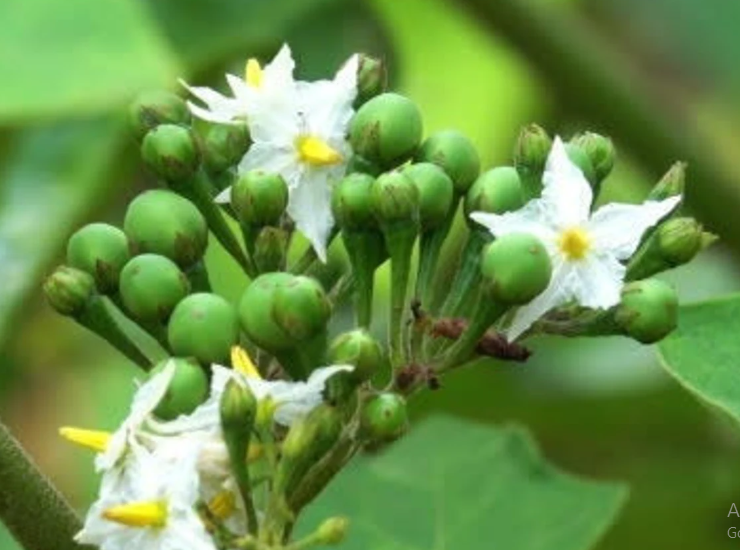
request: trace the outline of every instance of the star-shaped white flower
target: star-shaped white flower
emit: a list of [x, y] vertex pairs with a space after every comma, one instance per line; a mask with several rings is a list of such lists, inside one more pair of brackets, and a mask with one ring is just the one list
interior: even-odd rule
[[471, 213], [470, 217], [488, 229], [496, 238], [511, 233], [527, 233], [538, 237], [546, 246], [552, 261], [552, 277], [547, 289], [530, 303], [518, 309], [507, 332], [508, 339], [514, 340], [543, 315], [555, 307], [574, 301], [588, 308], [609, 308], [619, 303], [626, 269], [623, 262], [633, 255], [645, 231], [666, 216], [681, 200], [680, 196], [671, 197], [662, 201], [648, 201], [640, 205], [617, 203], [606, 204], [591, 215], [592, 197], [591, 187], [581, 171], [569, 158], [561, 140], [556, 137], [548, 159], [544, 175], [542, 196], [529, 202], [520, 210], [499, 215], [480, 212]]

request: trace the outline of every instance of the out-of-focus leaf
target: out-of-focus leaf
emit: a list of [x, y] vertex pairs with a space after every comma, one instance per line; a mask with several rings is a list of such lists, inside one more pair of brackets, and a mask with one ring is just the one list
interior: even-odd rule
[[42, 2], [32, 1], [8, 1], [0, 3], [0, 18], [3, 28], [0, 38], [0, 73], [3, 77], [0, 89], [0, 121], [67, 113], [100, 112], [121, 104], [141, 89], [169, 85], [180, 71], [167, 45], [161, 38], [145, 10], [135, 0], [117, 0], [110, 2], [95, 0], [47, 0]]
[[704, 400], [724, 410], [734, 418], [740, 420], [740, 354], [740, 294], [683, 307], [680, 312], [678, 329], [660, 344], [660, 351], [666, 370], [676, 378], [681, 384]]
[[350, 536], [344, 546], [347, 550], [372, 548], [376, 550], [438, 550], [503, 548], [507, 550], [581, 550], [591, 547], [614, 520], [626, 497], [626, 489], [621, 485], [581, 480], [558, 470], [541, 457], [529, 435], [520, 428], [493, 428], [437, 416], [426, 421], [407, 437], [381, 456], [361, 462], [341, 475], [308, 511], [304, 529], [329, 516], [339, 514], [349, 516], [351, 523]]

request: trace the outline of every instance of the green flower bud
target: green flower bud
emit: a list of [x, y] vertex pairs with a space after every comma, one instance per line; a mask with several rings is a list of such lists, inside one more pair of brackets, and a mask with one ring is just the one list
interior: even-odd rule
[[173, 93], [164, 91], [149, 91], [141, 94], [131, 105], [129, 111], [129, 124], [136, 138], [140, 141], [151, 130], [162, 124], [189, 124], [191, 116], [185, 101]]
[[655, 279], [648, 279], [627, 284], [623, 289], [621, 302], [616, 311], [615, 318], [618, 325], [622, 327], [626, 334], [638, 341], [645, 344], [653, 343], [662, 339], [676, 327], [678, 311], [678, 298], [676, 292], [668, 283]]
[[360, 424], [363, 435], [373, 443], [377, 443], [393, 441], [403, 435], [408, 430], [408, 417], [406, 401], [401, 395], [386, 392], [374, 396], [364, 404], [361, 413]]
[[283, 267], [289, 241], [289, 233], [285, 230], [279, 227], [268, 226], [261, 229], [256, 239], [254, 247], [254, 261], [259, 271], [263, 273], [269, 272], [280, 271]]
[[256, 398], [249, 388], [238, 383], [234, 380], [230, 380], [225, 387], [219, 403], [220, 420], [225, 439], [235, 448], [242, 448], [245, 452], [241, 453], [242, 461], [246, 456], [246, 452], [256, 416], [258, 403]]
[[187, 279], [174, 262], [163, 256], [152, 254], [145, 254], [132, 258], [122, 269], [120, 279], [120, 292], [123, 303], [127, 310], [136, 318], [147, 321], [166, 320], [174, 308], [189, 293], [189, 283]]
[[104, 294], [117, 292], [120, 273], [123, 266], [130, 258], [129, 245], [127, 238], [123, 231], [113, 226], [102, 223], [94, 223], [85, 226], [74, 233], [67, 244], [67, 261], [70, 266], [83, 270], [93, 276], [98, 290]]
[[687, 263], [695, 257], [702, 248], [704, 232], [701, 225], [694, 218], [682, 217], [670, 219], [658, 227], [656, 234], [659, 240], [661, 255], [665, 261], [674, 267]]
[[612, 140], [599, 134], [590, 132], [587, 132], [574, 138], [571, 142], [581, 148], [589, 158], [597, 181], [603, 181], [611, 172], [615, 164], [616, 152]]
[[569, 158], [582, 172], [585, 178], [592, 184], [596, 181], [596, 172], [589, 156], [583, 148], [571, 142], [564, 145]]
[[357, 329], [340, 335], [332, 342], [329, 352], [330, 363], [336, 365], [354, 365], [353, 371], [346, 373], [352, 378], [359, 382], [367, 380], [384, 365], [385, 360], [383, 350], [380, 344], [364, 329]]
[[235, 308], [220, 296], [209, 293], [199, 293], [188, 296], [178, 303], [171, 315], [168, 326], [168, 341], [173, 352], [179, 356], [194, 357], [203, 364], [224, 364], [229, 357], [231, 347], [238, 343], [239, 329], [237, 314]]
[[469, 217], [472, 212], [483, 212], [499, 214], [520, 209], [525, 204], [524, 192], [519, 174], [513, 167], [496, 167], [481, 174], [466, 194], [464, 201], [464, 211], [466, 220], [470, 223], [474, 223]]
[[243, 294], [238, 307], [239, 318], [242, 328], [252, 342], [260, 347], [271, 352], [288, 349], [295, 343], [275, 321], [272, 314], [277, 288], [291, 282], [294, 277], [288, 273], [276, 272], [261, 275], [252, 281]]
[[414, 182], [419, 192], [419, 218], [422, 230], [426, 231], [439, 227], [446, 219], [453, 204], [454, 188], [452, 181], [442, 168], [435, 164], [429, 163], [417, 163], [404, 168], [402, 172]]
[[535, 124], [530, 124], [522, 129], [519, 135], [515, 149], [514, 156], [514, 164], [517, 170], [523, 174], [541, 174], [544, 170], [552, 144], [551, 138], [543, 128]]
[[480, 160], [477, 151], [470, 140], [460, 132], [454, 130], [439, 131], [426, 139], [414, 158], [419, 162], [428, 162], [436, 164], [444, 170], [452, 181], [458, 194], [464, 194], [480, 174]]
[[685, 189], [686, 163], [682, 162], [675, 162], [668, 171], [655, 186], [648, 195], [648, 200], [653, 200], [657, 201], [683, 194]]
[[253, 170], [239, 175], [231, 190], [231, 204], [240, 222], [245, 225], [256, 226], [278, 225], [288, 203], [288, 188], [281, 175], [269, 173], [261, 170]]
[[377, 228], [377, 223], [375, 219], [371, 205], [371, 191], [374, 180], [372, 176], [361, 173], [354, 173], [346, 176], [334, 187], [332, 198], [332, 210], [337, 224], [341, 229], [360, 230], [369, 230]]
[[163, 124], [153, 129], [146, 134], [142, 143], [141, 150], [143, 160], [156, 175], [167, 181], [178, 182], [189, 179], [196, 171], [200, 162], [200, 154], [194, 138], [190, 130], [184, 127], [168, 124]]
[[197, 364], [186, 359], [178, 358], [170, 358], [162, 361], [154, 367], [150, 373], [150, 378], [162, 372], [173, 361], [175, 365], [175, 371], [172, 379], [164, 396], [155, 409], [154, 414], [159, 418], [166, 421], [173, 420], [179, 416], [190, 414], [201, 404], [205, 401], [208, 391], [208, 379], [202, 368]]
[[413, 223], [418, 217], [420, 197], [418, 188], [410, 178], [402, 172], [394, 171], [380, 175], [372, 184], [370, 202], [373, 213], [380, 224], [408, 221]]
[[528, 234], [512, 233], [499, 238], [489, 245], [484, 252], [481, 266], [482, 274], [489, 282], [488, 291], [494, 300], [503, 304], [518, 305], [528, 303], [548, 287], [552, 271], [551, 262], [547, 251], [540, 240]]
[[338, 545], [345, 539], [349, 526], [349, 520], [344, 517], [333, 517], [324, 521], [315, 532], [315, 539], [317, 544], [322, 545]]
[[150, 190], [139, 195], [129, 204], [124, 221], [124, 230], [131, 242], [133, 249], [138, 253], [150, 253], [162, 255], [172, 260], [183, 268], [188, 268], [203, 258], [208, 242], [208, 228], [204, 217], [193, 203], [173, 192], [166, 190]]
[[357, 97], [355, 101], [355, 107], [359, 107], [374, 97], [384, 92], [387, 86], [387, 74], [386, 67], [382, 60], [363, 54], [359, 54], [359, 62], [357, 84]]
[[236, 165], [245, 155], [251, 143], [250, 135], [246, 124], [213, 124], [209, 126], [203, 139], [203, 160], [207, 169], [215, 173], [221, 172]]
[[60, 314], [68, 316], [75, 316], [81, 313], [95, 291], [95, 283], [93, 277], [86, 272], [72, 267], [60, 266], [46, 279], [43, 288], [48, 301], [53, 308]]
[[290, 337], [296, 341], [305, 341], [318, 333], [325, 328], [331, 314], [331, 305], [320, 283], [314, 279], [304, 276], [296, 276], [291, 281], [276, 288], [274, 298], [273, 317], [278, 326]]
[[387, 168], [395, 167], [411, 157], [420, 143], [422, 135], [422, 117], [418, 108], [409, 98], [393, 93], [385, 93], [371, 99], [358, 110], [350, 125], [350, 142], [355, 152], [371, 162]]
[[366, 174], [373, 176], [377, 176], [384, 171], [380, 167], [358, 155], [354, 154], [350, 159], [348, 163], [346, 173], [351, 174], [357, 173]]

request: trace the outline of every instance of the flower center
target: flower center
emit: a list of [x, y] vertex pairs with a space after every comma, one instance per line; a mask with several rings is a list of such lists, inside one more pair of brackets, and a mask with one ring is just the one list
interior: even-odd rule
[[258, 61], [254, 58], [250, 58], [246, 63], [245, 74], [245, 80], [247, 84], [255, 88], [259, 88], [262, 86], [263, 78], [263, 71]]
[[112, 436], [109, 432], [89, 430], [71, 427], [62, 427], [59, 431], [60, 435], [69, 441], [97, 452], [101, 453], [105, 451]]
[[330, 166], [341, 162], [342, 158], [341, 154], [324, 141], [316, 136], [306, 135], [301, 135], [296, 140], [296, 148], [298, 152], [299, 159], [303, 162], [313, 166]]
[[208, 507], [211, 512], [217, 519], [224, 520], [230, 517], [234, 512], [236, 508], [236, 496], [232, 491], [226, 490], [222, 490], [213, 497], [208, 503]]
[[583, 259], [591, 247], [591, 238], [585, 230], [579, 227], [573, 227], [565, 230], [561, 233], [558, 239], [558, 244], [561, 251], [569, 260], [578, 260]]
[[125, 525], [131, 527], [141, 528], [146, 527], [163, 527], [167, 521], [168, 512], [166, 502], [160, 501], [144, 501], [115, 506], [107, 509], [103, 511], [102, 515], [104, 519]]

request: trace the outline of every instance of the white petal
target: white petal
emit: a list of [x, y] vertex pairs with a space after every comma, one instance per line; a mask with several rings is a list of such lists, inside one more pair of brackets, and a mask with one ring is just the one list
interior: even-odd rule
[[201, 107], [189, 101], [188, 106], [192, 113], [197, 117], [211, 122], [222, 123], [227, 123], [232, 121], [237, 118], [243, 118], [246, 114], [246, 107], [244, 103], [234, 98], [229, 98], [210, 88], [206, 87], [191, 87], [181, 80], [181, 84], [195, 97], [204, 103], [206, 108]]
[[354, 114], [353, 103], [357, 94], [357, 74], [359, 59], [355, 54], [343, 66], [332, 81], [324, 80], [309, 83], [300, 82], [298, 86], [304, 131], [309, 134], [318, 136], [328, 141], [334, 140], [344, 141], [351, 120]]
[[248, 115], [250, 108], [253, 104], [256, 98], [255, 90], [250, 87], [243, 79], [231, 74], [227, 73], [226, 78], [228, 84], [235, 98], [244, 104], [245, 112]]
[[176, 366], [175, 361], [169, 361], [161, 371], [141, 385], [134, 396], [128, 421], [136, 423], [140, 422], [154, 410], [164, 396], [175, 374]]
[[294, 86], [293, 73], [295, 66], [291, 51], [288, 45], [284, 44], [271, 62], [264, 67], [263, 86], [267, 93], [291, 92]]
[[543, 187], [542, 198], [547, 204], [547, 210], [558, 225], [562, 227], [576, 226], [588, 221], [592, 200], [592, 190], [582, 172], [569, 158], [564, 145], [560, 138], [556, 136], [549, 155], [543, 177]]
[[298, 230], [308, 239], [322, 262], [326, 262], [326, 252], [329, 236], [334, 223], [331, 207], [332, 188], [328, 179], [328, 171], [324, 169], [307, 169], [299, 184], [290, 190], [287, 212], [294, 221]]
[[539, 199], [534, 199], [526, 204], [523, 208], [513, 212], [507, 212], [503, 214], [496, 214], [481, 212], [474, 212], [469, 215], [471, 219], [487, 228], [496, 238], [513, 233], [525, 233], [533, 235], [540, 239], [546, 244], [554, 241], [556, 237], [555, 229], [549, 218], [545, 203]]
[[626, 268], [611, 254], [590, 254], [583, 260], [579, 262], [574, 262], [574, 271], [579, 281], [574, 287], [576, 300], [583, 306], [591, 308], [609, 308], [619, 303], [621, 290], [623, 286]]
[[632, 256], [639, 244], [642, 236], [646, 230], [656, 224], [676, 207], [681, 200], [681, 196], [674, 196], [661, 201], [648, 201], [640, 205], [617, 203], [611, 203], [603, 206], [595, 212], [588, 223], [588, 231], [594, 240], [594, 244], [597, 249], [608, 251], [620, 260], [626, 260]]

